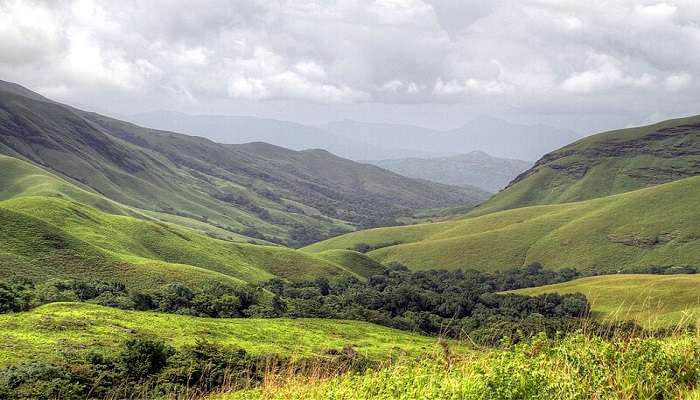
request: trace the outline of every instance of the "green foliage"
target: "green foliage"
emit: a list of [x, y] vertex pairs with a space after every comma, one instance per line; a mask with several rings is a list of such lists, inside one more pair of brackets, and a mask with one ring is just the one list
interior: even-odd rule
[[146, 292], [135, 290], [128, 290], [126, 285], [116, 282], [68, 280], [52, 280], [36, 285], [29, 279], [12, 278], [6, 282], [0, 281], [0, 313], [25, 311], [43, 304], [59, 302], [82, 301], [122, 309], [155, 310], [163, 312], [197, 316], [224, 318], [241, 317], [249, 313], [251, 307], [257, 306], [262, 302], [263, 294], [259, 287], [246, 287], [234, 286], [215, 281], [207, 283], [201, 288], [192, 288], [182, 283], [176, 282], [163, 285], [157, 289]]
[[556, 272], [546, 270], [540, 265], [533, 265], [523, 269], [513, 269], [497, 274], [489, 274], [476, 271], [433, 271], [411, 272], [397, 264], [380, 275], [373, 276], [365, 283], [351, 277], [332, 284], [325, 279], [304, 282], [290, 283], [274, 279], [265, 285], [285, 305], [278, 308], [277, 314], [295, 318], [299, 317], [357, 319], [405, 330], [412, 330], [434, 335], [438, 334], [458, 338], [468, 335], [476, 342], [495, 345], [505, 335], [517, 341], [543, 331], [552, 335], [559, 331], [568, 331], [580, 328], [575, 318], [588, 316], [589, 305], [584, 296], [579, 294], [559, 295], [553, 294], [531, 297], [510, 294], [497, 296], [494, 292], [525, 286], [532, 286], [565, 280], [577, 276], [576, 271], [564, 270]]
[[160, 340], [141, 338], [134, 338], [126, 341], [123, 349], [119, 357], [119, 362], [124, 369], [127, 375], [134, 378], [141, 379], [159, 372], [164, 368], [169, 357], [174, 353], [174, 349]]

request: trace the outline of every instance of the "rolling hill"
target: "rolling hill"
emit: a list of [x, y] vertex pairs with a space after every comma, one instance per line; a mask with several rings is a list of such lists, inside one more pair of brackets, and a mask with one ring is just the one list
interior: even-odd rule
[[521, 289], [513, 292], [528, 295], [537, 295], [545, 293], [583, 293], [591, 303], [594, 316], [601, 318], [619, 320], [634, 320], [646, 327], [667, 327], [682, 323], [696, 325], [700, 318], [700, 294], [697, 289], [700, 285], [700, 276], [694, 275], [631, 275], [621, 274], [583, 278], [563, 283], [533, 288]]
[[427, 158], [410, 158], [372, 161], [366, 162], [408, 177], [423, 179], [445, 184], [467, 187], [477, 187], [483, 190], [493, 193], [497, 192], [503, 188], [521, 173], [530, 167], [531, 163], [525, 161], [497, 158], [480, 151], [474, 151], [467, 154], [447, 157]]
[[0, 155], [0, 277], [6, 278], [14, 274], [32, 277], [40, 281], [52, 278], [118, 279], [134, 287], [153, 287], [169, 281], [182, 281], [197, 284], [213, 280], [227, 281], [234, 284], [254, 283], [276, 277], [292, 279], [312, 279], [320, 275], [331, 277], [353, 275], [361, 279], [381, 270], [381, 266], [358, 253], [334, 251], [313, 256], [284, 247], [238, 243], [214, 238], [215, 232], [208, 235], [201, 234], [197, 226], [190, 228], [172, 223], [168, 214], [159, 214], [124, 205], [82, 188], [25, 161]]
[[115, 353], [126, 339], [135, 335], [148, 335], [160, 338], [176, 348], [195, 343], [198, 338], [205, 338], [212, 342], [228, 346], [238, 346], [253, 354], [276, 354], [298, 358], [321, 354], [330, 349], [339, 349], [349, 344], [358, 352], [372, 358], [385, 359], [392, 353], [400, 351], [410, 354], [416, 354], [436, 348], [437, 339], [383, 327], [364, 322], [315, 319], [216, 319], [146, 312], [127, 311], [83, 303], [52, 303], [24, 313], [0, 315], [0, 333], [4, 339], [0, 345], [0, 367], [19, 361], [53, 361], [70, 352], [84, 352], [98, 343], [101, 351], [106, 354]]
[[519, 176], [507, 188], [472, 212], [474, 216], [496, 211], [534, 205], [561, 203], [584, 200], [625, 192], [700, 174], [700, 116], [690, 117], [665, 121], [648, 126], [605, 132], [582, 139], [544, 156], [530, 169]]
[[700, 214], [696, 211], [700, 200], [700, 177], [693, 177], [626, 193], [579, 202], [519, 208], [443, 222], [374, 229], [351, 233], [308, 246], [304, 250], [312, 253], [334, 249], [353, 249], [359, 244], [366, 244], [370, 250], [367, 254], [381, 263], [400, 262], [413, 269], [460, 268], [473, 268], [490, 271], [537, 262], [551, 268], [569, 267], [602, 272], [615, 272], [626, 267], [662, 265], [698, 265], [700, 261]]
[[267, 144], [223, 145], [202, 138], [142, 128], [132, 124], [79, 110], [48, 100], [14, 84], [0, 82], [0, 154], [23, 159], [41, 166], [81, 187], [128, 206], [171, 215], [173, 222], [185, 222], [190, 225], [202, 224], [241, 235], [286, 243], [296, 246], [358, 227], [388, 224], [419, 209], [479, 203], [486, 198], [486, 193], [406, 178], [373, 166], [356, 163], [319, 150], [297, 152]]

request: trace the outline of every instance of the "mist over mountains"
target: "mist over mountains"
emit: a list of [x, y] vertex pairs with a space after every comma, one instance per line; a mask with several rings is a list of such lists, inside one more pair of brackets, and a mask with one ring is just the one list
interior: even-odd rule
[[205, 115], [194, 115], [165, 111], [154, 111], [130, 116], [129, 121], [148, 127], [204, 136], [217, 142], [230, 144], [262, 141], [296, 150], [315, 148], [325, 149], [339, 156], [355, 160], [379, 160], [409, 158], [429, 158], [451, 156], [477, 151], [482, 151], [496, 157], [526, 160], [535, 160], [548, 152], [580, 138], [585, 135], [570, 130], [543, 125], [528, 125], [511, 123], [497, 118], [480, 117], [459, 128], [445, 131], [410, 125], [360, 122], [351, 120], [344, 120], [317, 126], [313, 126], [284, 121], [243, 116]]
[[466, 154], [445, 157], [427, 158], [410, 158], [368, 161], [367, 162], [407, 177], [423, 179], [441, 183], [459, 186], [474, 186], [492, 193], [498, 192], [519, 175], [530, 167], [532, 163], [525, 161], [493, 157], [481, 151], [474, 151]]
[[389, 148], [353, 139], [351, 135], [335, 134], [323, 128], [286, 121], [245, 116], [211, 115], [195, 115], [166, 111], [155, 111], [129, 116], [128, 120], [143, 126], [192, 135], [199, 135], [222, 144], [236, 144], [254, 142], [264, 142], [294, 150], [323, 149], [342, 157], [354, 160], [381, 159], [391, 159], [407, 157], [434, 157], [446, 154], [418, 150]]

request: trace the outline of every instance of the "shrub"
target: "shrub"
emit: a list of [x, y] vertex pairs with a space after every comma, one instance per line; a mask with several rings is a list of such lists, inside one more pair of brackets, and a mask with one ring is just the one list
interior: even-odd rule
[[128, 376], [136, 378], [144, 378], [159, 372], [165, 366], [168, 359], [174, 352], [173, 348], [167, 345], [162, 340], [143, 338], [134, 338], [127, 341], [120, 355], [120, 363], [126, 372]]
[[33, 362], [9, 367], [0, 371], [0, 398], [7, 399], [65, 399], [70, 400], [83, 398], [84, 386], [77, 382], [69, 372], [62, 368], [41, 362]]

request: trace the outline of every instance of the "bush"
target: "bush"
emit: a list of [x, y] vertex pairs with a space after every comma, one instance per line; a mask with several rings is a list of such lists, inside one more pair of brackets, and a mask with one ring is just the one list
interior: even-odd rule
[[0, 398], [5, 399], [68, 399], [83, 399], [84, 386], [75, 380], [74, 376], [64, 369], [56, 366], [40, 362], [34, 362], [8, 367], [0, 371]]
[[136, 378], [143, 378], [160, 372], [165, 366], [169, 357], [174, 353], [174, 349], [166, 344], [161, 340], [144, 338], [135, 338], [127, 340], [119, 358], [120, 363], [126, 372], [128, 376]]

